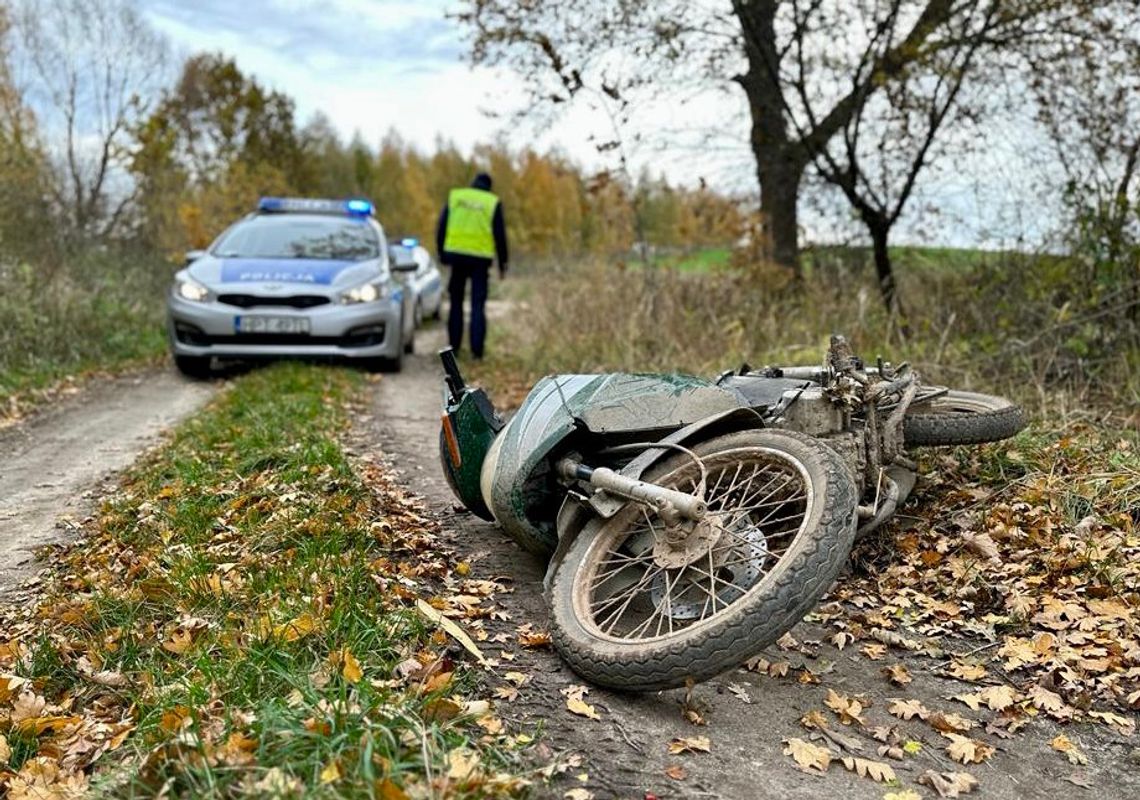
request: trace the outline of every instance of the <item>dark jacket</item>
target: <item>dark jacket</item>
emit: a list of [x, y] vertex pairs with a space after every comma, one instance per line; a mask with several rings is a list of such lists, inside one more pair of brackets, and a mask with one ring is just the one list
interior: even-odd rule
[[[490, 265], [491, 259], [463, 254], [449, 253], [444, 248], [448, 219], [448, 206], [445, 202], [439, 217], [436, 234], [436, 245], [441, 263], [455, 267], [482, 267]], [[503, 205], [501, 200], [496, 207], [492, 222], [492, 229], [500, 273], [506, 273], [509, 260]]]

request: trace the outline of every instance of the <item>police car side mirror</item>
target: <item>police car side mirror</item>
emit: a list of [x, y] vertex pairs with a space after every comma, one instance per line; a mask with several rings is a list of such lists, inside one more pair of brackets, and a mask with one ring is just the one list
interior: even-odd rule
[[416, 272], [418, 268], [418, 264], [411, 252], [403, 248], [394, 248], [391, 252], [391, 267], [392, 271], [400, 273], [412, 273]]
[[185, 264], [188, 265], [198, 260], [207, 255], [207, 250], [191, 250], [186, 252], [185, 257]]

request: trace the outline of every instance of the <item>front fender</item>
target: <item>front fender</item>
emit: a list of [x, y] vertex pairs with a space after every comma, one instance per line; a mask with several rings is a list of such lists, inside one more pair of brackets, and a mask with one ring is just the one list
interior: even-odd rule
[[[706, 417], [682, 428], [659, 441], [660, 443], [687, 447], [699, 441], [738, 431], [764, 427], [760, 414], [751, 408], [739, 407]], [[650, 446], [639, 454], [620, 471], [622, 475], [639, 480], [647, 470], [667, 456], [678, 452], [674, 447], [654, 447]], [[604, 518], [611, 518], [626, 504], [627, 500], [603, 493], [596, 493], [589, 499], [589, 504], [595, 513]]]

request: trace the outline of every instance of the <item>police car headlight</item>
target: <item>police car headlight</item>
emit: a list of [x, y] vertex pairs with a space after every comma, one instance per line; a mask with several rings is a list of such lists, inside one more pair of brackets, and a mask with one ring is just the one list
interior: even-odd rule
[[347, 304], [352, 304], [369, 303], [377, 301], [385, 297], [386, 293], [386, 285], [382, 282], [371, 282], [353, 288], [343, 293], [341, 297], [342, 303]]
[[176, 280], [175, 292], [180, 298], [195, 302], [202, 302], [208, 297], [209, 291], [205, 286], [189, 278]]

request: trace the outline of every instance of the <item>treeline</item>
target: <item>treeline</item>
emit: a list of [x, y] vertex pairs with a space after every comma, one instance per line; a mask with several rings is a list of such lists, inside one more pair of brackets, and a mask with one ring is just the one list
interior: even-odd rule
[[[81, 18], [64, 20], [29, 3], [0, 13], [0, 256], [61, 264], [78, 248], [125, 244], [175, 257], [188, 249], [204, 247], [234, 220], [254, 208], [259, 195], [371, 197], [389, 234], [432, 240], [437, 216], [450, 188], [467, 184], [478, 170], [489, 171], [505, 204], [512, 247], [529, 257], [627, 253], [636, 248], [689, 248], [734, 242], [746, 227], [740, 202], [705, 188], [672, 187], [663, 177], [591, 174], [561, 154], [487, 143], [466, 154], [444, 138], [427, 151], [403, 140], [395, 129], [375, 143], [359, 134], [345, 142], [330, 119], [322, 114], [300, 124], [292, 98], [243, 73], [231, 57], [212, 53], [195, 55], [182, 64], [173, 83], [164, 87], [152, 79], [162, 60], [162, 44], [129, 3], [112, 0], [84, 0], [66, 5]], [[66, 41], [78, 21], [116, 46], [89, 52], [85, 41]], [[15, 84], [9, 63], [16, 56], [34, 77], [27, 86]], [[52, 46], [61, 62], [53, 63], [36, 49]]]

